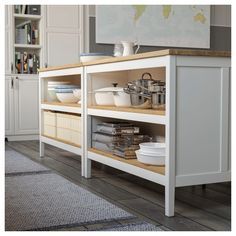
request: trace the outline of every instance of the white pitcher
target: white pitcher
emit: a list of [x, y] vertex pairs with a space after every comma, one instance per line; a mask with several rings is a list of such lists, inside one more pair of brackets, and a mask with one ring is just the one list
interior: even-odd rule
[[[121, 41], [122, 44], [124, 49], [123, 50], [123, 56], [125, 56], [132, 55], [137, 53], [140, 47], [141, 46], [136, 43], [138, 42], [133, 43], [135, 42], [124, 41]], [[134, 53], [134, 46], [137, 46], [137, 48]]]

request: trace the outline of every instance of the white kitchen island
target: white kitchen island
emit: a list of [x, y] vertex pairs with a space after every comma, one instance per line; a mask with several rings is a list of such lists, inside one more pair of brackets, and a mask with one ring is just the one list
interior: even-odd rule
[[[96, 161], [123, 171], [165, 186], [165, 213], [168, 217], [174, 215], [175, 188], [183, 186], [222, 182], [231, 180], [230, 139], [230, 74], [231, 60], [229, 52], [218, 52], [203, 50], [184, 50], [170, 49], [116, 58], [100, 60], [76, 65], [67, 65], [63, 67], [40, 69], [40, 79], [49, 78], [68, 71], [68, 79], [73, 75], [78, 67], [83, 91], [81, 108], [83, 128], [83, 140], [81, 150], [83, 167], [81, 174], [87, 178], [91, 177], [91, 161]], [[151, 135], [157, 135], [164, 130], [166, 149], [165, 166], [154, 166], [142, 164], [135, 159], [126, 160], [111, 154], [91, 148], [91, 136], [98, 122], [117, 120], [135, 122], [141, 126]], [[129, 81], [139, 79], [143, 72], [150, 72], [154, 79], [160, 79], [166, 82], [166, 105], [164, 110], [106, 107], [96, 106], [94, 99], [94, 94], [89, 93], [96, 89], [109, 86], [116, 81], [120, 86], [124, 85]], [[43, 143], [47, 141], [41, 134], [41, 155], [43, 152]], [[40, 105], [40, 111], [45, 109], [45, 103]], [[39, 90], [42, 97], [43, 87]], [[46, 108], [50, 109], [48, 102]]]

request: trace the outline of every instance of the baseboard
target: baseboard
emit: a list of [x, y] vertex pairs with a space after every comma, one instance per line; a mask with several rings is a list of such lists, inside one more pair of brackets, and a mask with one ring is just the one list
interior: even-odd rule
[[10, 141], [19, 141], [34, 140], [39, 140], [39, 135], [11, 135], [13, 136], [9, 135], [11, 136], [6, 136], [7, 140]]

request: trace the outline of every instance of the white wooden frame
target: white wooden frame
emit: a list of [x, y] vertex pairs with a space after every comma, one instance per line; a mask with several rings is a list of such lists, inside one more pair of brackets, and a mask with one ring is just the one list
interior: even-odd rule
[[[84, 94], [83, 89], [84, 87], [83, 68], [80, 67], [76, 68], [64, 69], [52, 71], [39, 72], [39, 104], [40, 102], [39, 109], [39, 124], [40, 140], [39, 138], [40, 146], [40, 157], [44, 156], [45, 143], [52, 145], [65, 150], [76, 154], [81, 156], [81, 175], [84, 176], [84, 142], [82, 138], [81, 148], [73, 146], [74, 145], [67, 144], [61, 141], [46, 137], [42, 135], [43, 115], [42, 117], [43, 110], [47, 109], [48, 110], [67, 112], [71, 113], [80, 114], [83, 121], [84, 119]], [[80, 75], [81, 77], [81, 87], [82, 91], [81, 98], [81, 107], [60, 106], [49, 104], [47, 104], [41, 103], [45, 93], [44, 88], [44, 79], [49, 78], [51, 78], [63, 76], [69, 76], [71, 75]], [[82, 128], [81, 136], [84, 137], [84, 128], [83, 123], [82, 121], [81, 130]]]
[[[96, 65], [85, 66], [81, 68], [75, 68], [43, 72], [40, 73], [40, 96], [43, 91], [41, 84], [41, 80], [46, 77], [60, 76], [64, 74], [70, 75], [77, 74], [81, 74], [82, 101], [81, 112], [83, 119], [83, 135], [82, 148], [78, 150], [62, 143], [42, 137], [40, 139], [40, 155], [44, 156], [44, 143], [48, 143], [59, 147], [77, 154], [82, 155], [82, 177], [91, 178], [91, 160], [96, 161], [101, 163], [165, 186], [165, 216], [174, 216], [175, 194], [175, 188], [183, 186], [222, 182], [231, 180], [231, 173], [229, 164], [230, 152], [229, 148], [230, 136], [229, 124], [230, 100], [229, 94], [230, 90], [230, 58], [225, 58], [190, 56], [178, 56], [171, 55], [166, 56], [111, 63]], [[177, 87], [177, 68], [182, 66], [188, 68], [196, 67], [197, 68], [220, 68], [221, 78], [221, 83], [220, 126], [220, 154], [221, 158], [220, 169], [218, 172], [201, 173], [191, 173], [183, 175], [177, 175], [176, 168], [177, 163], [176, 142], [177, 119], [176, 115], [177, 111], [176, 102], [178, 94]], [[89, 151], [91, 142], [92, 124], [92, 116], [138, 121], [154, 124], [160, 124], [165, 125], [166, 145], [166, 155], [165, 176], [136, 166], [135, 166]], [[157, 67], [165, 67], [166, 75], [166, 115], [162, 116], [136, 113], [94, 109], [88, 107], [88, 96], [90, 81], [93, 74], [98, 73], [151, 68]], [[46, 104], [42, 104], [41, 109], [60, 109]], [[62, 111], [79, 112], [71, 107], [69, 108], [63, 107]], [[42, 117], [40, 117], [40, 124], [43, 123]]]

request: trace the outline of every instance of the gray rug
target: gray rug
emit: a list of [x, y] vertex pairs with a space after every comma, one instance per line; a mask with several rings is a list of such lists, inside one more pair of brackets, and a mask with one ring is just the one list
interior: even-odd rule
[[6, 151], [5, 152], [5, 170], [6, 176], [23, 174], [23, 175], [32, 173], [30, 174], [41, 172], [49, 172], [51, 171], [47, 168], [33, 161], [21, 154], [13, 150], [8, 150]]
[[[12, 150], [6, 150], [6, 156], [5, 195], [5, 231], [23, 231], [27, 230], [40, 231], [44, 231], [74, 228], [79, 226], [99, 223], [110, 222], [123, 219], [137, 219], [137, 217], [125, 211], [94, 194], [74, 184], [45, 167], [33, 161], [21, 154]], [[105, 231], [160, 231], [161, 229], [151, 224], [144, 222], [139, 223], [123, 225], [108, 229], [102, 229]]]
[[142, 223], [138, 224], [131, 224], [123, 226], [119, 226], [112, 228], [103, 229], [102, 231], [163, 231], [162, 229], [157, 226], [153, 225], [149, 223]]
[[76, 185], [56, 174], [51, 173], [51, 174], [16, 176], [6, 177], [6, 199], [5, 210], [6, 230], [51, 230], [53, 226], [58, 226], [55, 228], [60, 228], [73, 225], [74, 226], [78, 226], [88, 222], [92, 222], [133, 217], [132, 215], [90, 192]]

